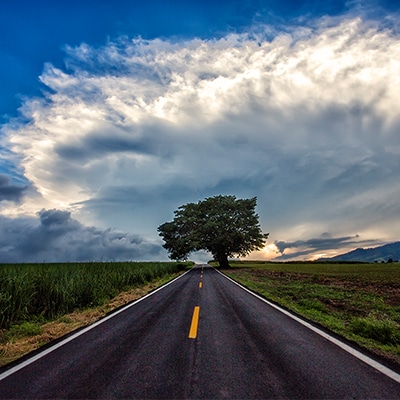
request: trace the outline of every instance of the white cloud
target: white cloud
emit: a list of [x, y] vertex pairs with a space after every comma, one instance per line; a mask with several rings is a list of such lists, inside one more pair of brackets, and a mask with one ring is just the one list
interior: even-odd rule
[[[400, 38], [396, 33], [359, 18], [335, 19], [325, 18], [312, 26], [290, 28], [268, 41], [257, 27], [257, 34], [238, 34], [207, 41], [196, 39], [179, 42], [122, 38], [97, 49], [86, 44], [74, 48], [67, 47], [66, 70], [60, 70], [47, 63], [40, 80], [50, 88], [46, 98], [28, 100], [23, 107], [24, 119], [3, 127], [6, 146], [18, 155], [20, 166], [41, 197], [27, 196], [23, 205], [3, 208], [3, 216], [17, 211], [32, 214], [42, 207], [74, 210], [76, 218], [87, 223], [156, 235], [156, 226], [170, 217], [173, 210], [181, 204], [215, 194], [228, 193], [240, 196], [258, 196], [258, 208], [262, 224], [275, 240], [296, 241], [298, 233], [311, 239], [328, 230], [337, 236], [382, 234], [385, 226], [398, 217], [400, 150], [398, 99], [400, 91]], [[390, 228], [385, 240], [397, 240], [395, 230]]]

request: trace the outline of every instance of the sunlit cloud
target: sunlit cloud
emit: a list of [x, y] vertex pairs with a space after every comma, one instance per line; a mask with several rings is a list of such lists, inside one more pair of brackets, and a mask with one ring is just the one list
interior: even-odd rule
[[248, 260], [273, 260], [280, 256], [282, 254], [276, 244], [272, 243], [271, 244], [267, 244], [262, 250], [252, 252], [251, 254], [246, 257], [244, 257]]
[[[128, 39], [124, 37], [97, 48], [86, 44], [66, 48], [66, 66], [63, 70], [47, 63], [40, 78], [48, 90], [45, 97], [28, 99], [21, 110], [23, 116], [3, 127], [3, 145], [18, 156], [18, 164], [33, 187], [18, 209], [21, 215], [33, 215], [42, 208], [70, 210], [80, 222], [156, 236], [156, 226], [170, 218], [172, 211], [181, 204], [216, 194], [234, 194], [240, 197], [258, 196], [258, 210], [264, 231], [272, 233], [263, 258], [277, 253], [275, 241], [295, 242], [300, 239], [305, 240], [305, 254], [310, 255], [308, 240], [329, 231], [333, 238], [359, 235], [360, 240], [395, 240], [396, 232], [392, 221], [400, 215], [399, 197], [400, 147], [398, 101], [400, 90], [400, 38], [396, 32], [360, 18], [333, 19], [326, 18], [305, 26], [290, 27], [271, 38], [271, 29], [259, 26], [247, 34], [231, 34], [216, 40], [195, 39], [183, 41]], [[2, 212], [7, 218], [12, 210], [4, 206]], [[293, 250], [287, 246], [284, 255]]]
[[274, 258], [276, 260], [285, 260], [289, 259], [306, 260], [315, 259], [334, 256], [343, 251], [343, 249], [351, 249], [358, 246], [376, 244], [374, 245], [383, 244], [376, 241], [366, 240], [360, 240], [359, 235], [344, 237], [333, 237], [328, 233], [323, 233], [320, 237], [306, 240], [298, 240], [294, 242], [276, 241], [274, 244], [280, 254], [279, 256]]

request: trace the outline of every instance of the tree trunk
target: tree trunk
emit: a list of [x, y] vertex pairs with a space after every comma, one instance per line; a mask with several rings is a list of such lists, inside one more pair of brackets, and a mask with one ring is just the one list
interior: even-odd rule
[[217, 258], [220, 268], [230, 268], [230, 267], [227, 256], [225, 253], [220, 253]]

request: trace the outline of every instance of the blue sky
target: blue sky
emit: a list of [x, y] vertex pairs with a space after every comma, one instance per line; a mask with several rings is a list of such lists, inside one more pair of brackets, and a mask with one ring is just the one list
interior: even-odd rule
[[[265, 1], [259, 0], [251, 1], [189, 1], [179, 0], [173, 1], [153, 0], [148, 2], [123, 0], [115, 1], [93, 1], [62, 0], [55, 2], [50, 0], [36, 1], [21, 0], [7, 1], [2, 1], [0, 7], [1, 63], [2, 90], [0, 97], [1, 116], [14, 115], [21, 102], [21, 96], [40, 94], [41, 87], [37, 78], [41, 74], [45, 61], [61, 67], [65, 56], [63, 49], [66, 44], [74, 46], [84, 42], [93, 45], [99, 45], [125, 34], [131, 37], [140, 36], [147, 39], [176, 37], [181, 38], [199, 37], [203, 38], [218, 37], [232, 31], [240, 31], [250, 26], [256, 21], [284, 24], [286, 19], [296, 18], [305, 15], [319, 16], [327, 14], [336, 15], [348, 9], [344, 1]], [[389, 7], [392, 2], [388, 2], [384, 7]]]
[[399, 2], [379, 0], [319, 1], [99, 1], [15, 1], [0, 3], [0, 78], [3, 86], [0, 95], [0, 262], [102, 259], [166, 259], [157, 234], [157, 226], [173, 217], [172, 213], [179, 205], [220, 194], [258, 198], [258, 211], [263, 229], [271, 233], [268, 248], [252, 257], [285, 259], [329, 256], [358, 247], [372, 246], [398, 240], [400, 151], [398, 104], [400, 59]]

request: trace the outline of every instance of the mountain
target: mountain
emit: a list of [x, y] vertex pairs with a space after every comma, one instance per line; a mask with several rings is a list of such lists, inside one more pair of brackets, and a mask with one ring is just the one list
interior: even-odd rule
[[400, 242], [397, 242], [373, 248], [366, 248], [368, 249], [358, 248], [347, 253], [330, 258], [322, 258], [321, 261], [357, 261], [368, 262], [383, 261], [387, 262], [389, 260], [395, 261], [400, 259]]

